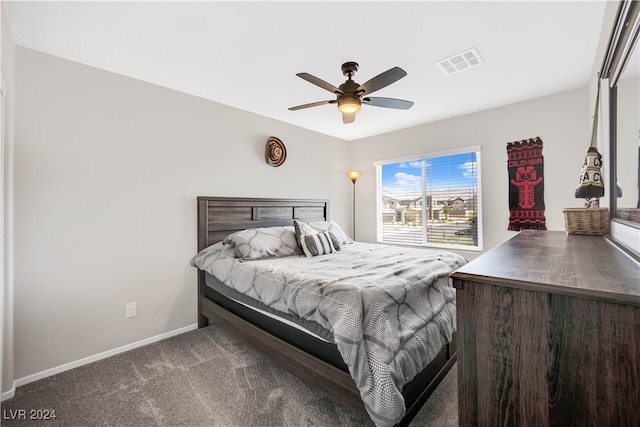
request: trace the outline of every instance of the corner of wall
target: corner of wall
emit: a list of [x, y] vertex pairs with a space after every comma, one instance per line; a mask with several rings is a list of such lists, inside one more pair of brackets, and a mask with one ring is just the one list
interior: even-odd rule
[[2, 400], [12, 397], [15, 391], [13, 345], [13, 195], [13, 127], [14, 95], [11, 89], [14, 85], [15, 45], [11, 31], [4, 3], [0, 2], [0, 27], [1, 37], [0, 66], [2, 81], [0, 88], [2, 103], [0, 111], [0, 150], [2, 162], [0, 164], [0, 249], [2, 264], [0, 279], [1, 302], [0, 306], [0, 383]]

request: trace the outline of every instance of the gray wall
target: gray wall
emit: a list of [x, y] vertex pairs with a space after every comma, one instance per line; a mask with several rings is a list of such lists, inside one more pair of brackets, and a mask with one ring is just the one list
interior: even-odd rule
[[[544, 141], [547, 214], [549, 229], [563, 229], [562, 207], [580, 205], [572, 196], [587, 143], [587, 90], [578, 90], [348, 143], [215, 103], [19, 47], [16, 51], [16, 141], [15, 164], [15, 331], [16, 379], [194, 323], [195, 319], [195, 271], [187, 264], [195, 248], [195, 196], [200, 195], [225, 195], [328, 198], [332, 200], [332, 218], [349, 225], [351, 185], [344, 175], [345, 170], [360, 169], [365, 173], [357, 183], [359, 240], [375, 241], [375, 160], [468, 145], [481, 144], [485, 249], [491, 248], [514, 234], [506, 231], [508, 217], [505, 142], [539, 135]], [[281, 168], [271, 168], [263, 162], [263, 146], [269, 135], [279, 136], [288, 147], [288, 160]], [[124, 303], [138, 302], [138, 317], [124, 319]]]
[[[507, 231], [509, 217], [506, 143], [539, 136], [543, 141], [546, 217], [548, 230], [564, 230], [563, 208], [582, 206], [583, 201], [573, 197], [584, 156], [589, 145], [588, 92], [586, 88], [580, 89], [415, 127], [350, 143], [348, 155], [355, 167], [364, 171], [357, 185], [357, 229], [359, 239], [373, 241], [376, 237], [376, 185], [374, 161], [477, 145], [481, 145], [481, 173], [484, 247], [485, 251], [513, 236], [515, 232]], [[479, 256], [478, 252], [464, 252], [469, 259]]]
[[[196, 323], [196, 271], [187, 264], [196, 251], [196, 195], [313, 198], [331, 199], [331, 218], [346, 224], [349, 217], [351, 183], [343, 174], [348, 169], [346, 142], [253, 114], [20, 47], [16, 47], [15, 232], [15, 377], [19, 378], [185, 326]], [[288, 148], [288, 160], [278, 169], [264, 163], [264, 145], [271, 134], [280, 138]], [[125, 303], [137, 301], [137, 318], [124, 318]]]
[[[195, 271], [187, 264], [196, 247], [195, 196], [204, 195], [326, 198], [332, 200], [332, 218], [347, 226], [351, 220], [351, 184], [344, 175], [345, 170], [361, 169], [365, 173], [358, 182], [358, 240], [375, 240], [375, 160], [481, 144], [485, 251], [514, 235], [506, 230], [508, 217], [505, 142], [537, 136], [544, 140], [547, 216], [549, 229], [563, 229], [562, 208], [582, 204], [572, 196], [584, 154], [588, 145], [590, 108], [586, 88], [348, 143], [222, 105], [18, 47], [13, 60], [13, 44], [7, 25], [2, 25], [2, 70], [15, 90], [15, 183], [10, 187], [15, 193], [15, 300], [5, 300], [5, 331], [14, 332], [6, 306], [15, 309], [15, 344], [12, 349], [4, 336], [3, 391], [9, 390], [14, 380], [195, 323], [196, 317]], [[280, 137], [288, 147], [288, 160], [281, 168], [270, 168], [263, 161], [264, 142], [272, 135]], [[124, 319], [124, 303], [138, 302], [138, 317]], [[9, 372], [15, 355], [15, 372]]]
[[637, 76], [632, 78], [623, 78], [618, 81], [617, 138], [617, 174], [618, 182], [622, 188], [622, 196], [617, 201], [617, 208], [633, 208], [637, 206], [639, 193], [638, 184], [638, 158], [640, 119], [640, 90], [639, 79]]
[[2, 334], [2, 343], [0, 347], [1, 360], [0, 365], [0, 383], [2, 392], [12, 389], [14, 377], [13, 370], [13, 362], [14, 358], [13, 349], [13, 289], [12, 280], [13, 270], [12, 266], [13, 224], [13, 148], [14, 80], [15, 46], [4, 7], [4, 5], [0, 5], [1, 21], [1, 49], [0, 58], [2, 77], [2, 89], [4, 101], [2, 139], [0, 159], [0, 174], [2, 185], [2, 207], [1, 211], [2, 243], [2, 264], [0, 268], [0, 281], [2, 289], [2, 298], [0, 302], [0, 330]]

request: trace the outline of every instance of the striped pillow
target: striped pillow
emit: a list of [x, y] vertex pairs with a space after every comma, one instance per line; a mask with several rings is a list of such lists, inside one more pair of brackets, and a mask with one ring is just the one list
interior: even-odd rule
[[308, 234], [313, 234], [317, 233], [317, 230], [316, 230], [308, 225], [308, 224], [294, 220], [294, 227], [296, 240], [299, 247], [302, 248], [302, 246], [301, 239], [303, 235]]
[[301, 245], [304, 252], [307, 257], [310, 257], [327, 254], [337, 252], [334, 246], [328, 231], [311, 234], [306, 234], [301, 236]]

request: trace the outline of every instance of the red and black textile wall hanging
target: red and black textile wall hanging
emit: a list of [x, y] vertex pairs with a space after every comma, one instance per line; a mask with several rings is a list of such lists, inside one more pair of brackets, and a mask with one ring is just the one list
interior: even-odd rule
[[542, 151], [543, 141], [537, 137], [530, 139], [507, 143], [509, 187], [509, 204], [510, 214], [508, 230], [518, 231], [524, 229], [546, 230], [544, 195], [544, 167]]

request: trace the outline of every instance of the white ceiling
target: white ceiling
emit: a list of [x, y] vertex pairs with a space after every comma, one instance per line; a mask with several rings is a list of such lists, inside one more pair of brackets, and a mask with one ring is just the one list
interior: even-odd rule
[[[187, 2], [146, 1], [140, 2], [59, 2], [4, 1], [15, 42], [29, 48], [197, 96], [347, 140], [352, 140], [559, 92], [588, 85], [599, 40], [606, 1], [516, 1], [481, 1], [337, 2], [333, 1]], [[346, 61], [357, 61], [361, 68], [354, 78], [359, 84], [396, 65], [404, 69], [409, 75], [372, 95], [412, 100], [416, 103], [409, 111], [363, 106], [353, 124], [344, 125], [334, 104], [290, 112], [287, 107], [335, 98], [332, 94], [297, 77], [296, 73], [305, 71], [338, 87], [345, 79], [339, 66]], [[446, 77], [434, 62], [474, 47], [485, 61], [480, 67]]]

